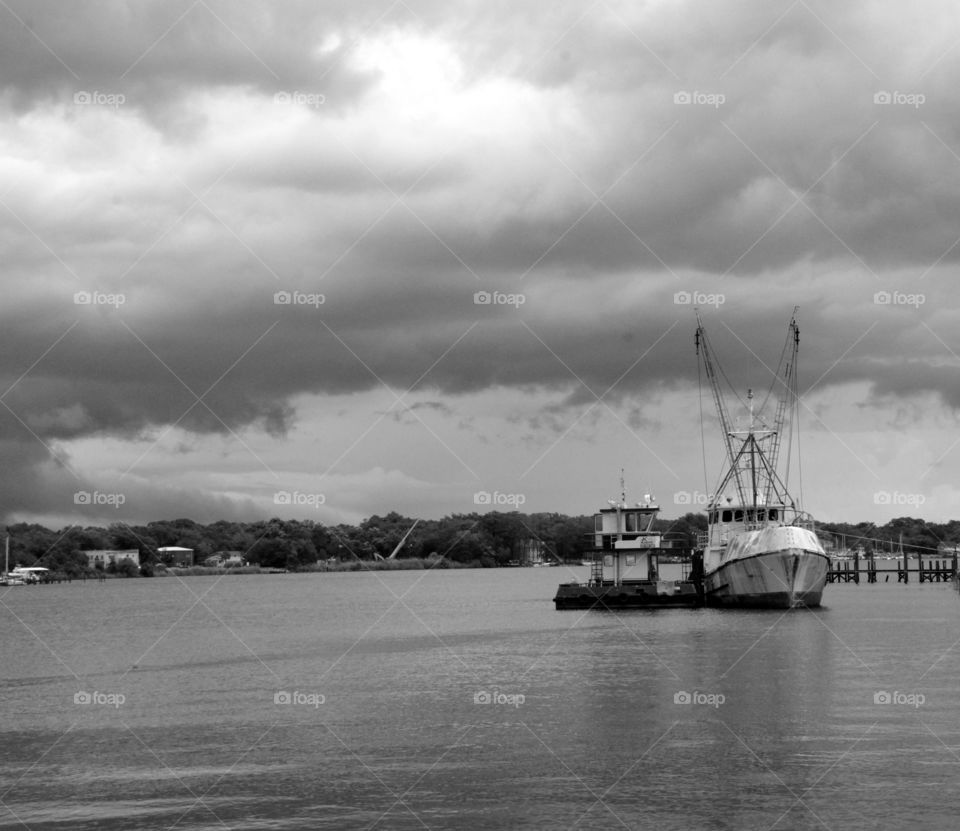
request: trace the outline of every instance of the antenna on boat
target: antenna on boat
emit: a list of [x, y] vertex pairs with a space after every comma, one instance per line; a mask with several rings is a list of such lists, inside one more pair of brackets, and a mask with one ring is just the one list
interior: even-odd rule
[[626, 506], [625, 486], [624, 479], [624, 468], [621, 468], [620, 475], [620, 482], [621, 496], [620, 505]]

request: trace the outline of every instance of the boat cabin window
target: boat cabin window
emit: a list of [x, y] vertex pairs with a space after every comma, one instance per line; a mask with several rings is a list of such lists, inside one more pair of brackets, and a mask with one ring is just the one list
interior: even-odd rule
[[601, 514], [595, 514], [595, 531], [599, 532], [603, 530], [603, 518]]
[[757, 509], [757, 522], [765, 522], [765, 509]]
[[768, 519], [772, 521], [777, 521], [778, 517], [778, 512], [776, 508], [770, 508], [768, 514]]
[[730, 523], [732, 520], [732, 512], [729, 510], [724, 510], [722, 513], [722, 523]]
[[624, 516], [626, 521], [625, 530], [628, 532], [637, 532], [637, 525], [636, 520], [637, 518], [635, 513], [628, 513]]
[[734, 510], [734, 522], [743, 522], [744, 516], [743, 510]]

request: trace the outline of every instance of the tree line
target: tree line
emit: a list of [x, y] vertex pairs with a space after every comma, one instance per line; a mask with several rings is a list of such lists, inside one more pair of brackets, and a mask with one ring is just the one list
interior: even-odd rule
[[[246, 522], [219, 521], [205, 525], [189, 519], [163, 520], [142, 525], [112, 524], [107, 527], [68, 527], [55, 532], [37, 524], [20, 523], [8, 526], [11, 565], [39, 565], [73, 578], [89, 572], [86, 550], [138, 550], [142, 575], [151, 575], [162, 562], [157, 550], [171, 545], [193, 549], [196, 565], [220, 553], [237, 552], [251, 565], [296, 571], [324, 562], [370, 561], [390, 555], [415, 521], [394, 511], [384, 516], [373, 516], [356, 525], [342, 524], [331, 526], [309, 520], [274, 519]], [[593, 516], [570, 516], [554, 513], [524, 513], [514, 512], [456, 514], [437, 520], [420, 520], [409, 535], [398, 558], [441, 558], [456, 563], [487, 567], [504, 566], [521, 562], [535, 549], [544, 561], [578, 562], [592, 550]], [[903, 516], [880, 526], [866, 522], [855, 524], [836, 523], [823, 527], [822, 535], [845, 534], [847, 546], [861, 545], [867, 553], [898, 549], [901, 536], [905, 552], [934, 549], [941, 543], [960, 544], [960, 520], [939, 524]], [[688, 513], [675, 520], [657, 519], [654, 528], [693, 548], [698, 534], [707, 531], [705, 514]], [[122, 564], [108, 569], [132, 575], [137, 573], [135, 566]]]
[[[151, 575], [162, 562], [158, 549], [173, 546], [194, 549], [194, 564], [202, 564], [210, 557], [228, 552], [238, 552], [247, 563], [267, 568], [304, 569], [323, 561], [368, 561], [389, 556], [414, 524], [414, 519], [392, 512], [384, 516], [373, 516], [356, 525], [342, 524], [331, 526], [309, 520], [273, 519], [243, 523], [220, 521], [205, 525], [189, 519], [163, 520], [140, 526], [115, 523], [105, 528], [72, 526], [55, 532], [41, 525], [21, 523], [9, 526], [11, 565], [41, 565], [74, 578], [88, 572], [86, 550], [138, 550], [142, 574]], [[581, 558], [589, 547], [588, 533], [593, 527], [592, 517], [573, 517], [552, 513], [532, 514], [491, 512], [484, 514], [457, 514], [438, 520], [420, 520], [396, 556], [406, 558], [443, 558], [452, 562], [487, 567], [504, 566], [523, 559], [533, 543], [547, 560], [571, 561]], [[120, 572], [132, 570], [121, 563]]]

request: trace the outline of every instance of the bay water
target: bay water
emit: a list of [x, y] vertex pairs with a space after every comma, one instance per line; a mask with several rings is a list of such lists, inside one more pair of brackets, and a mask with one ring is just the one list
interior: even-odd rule
[[671, 609], [616, 612], [556, 611], [551, 601], [558, 582], [587, 577], [587, 567], [410, 571], [136, 579], [0, 589], [0, 829], [491, 829], [624, 828], [637, 829], [953, 829], [960, 819], [960, 597], [948, 584], [827, 585], [821, 609], [791, 612]]

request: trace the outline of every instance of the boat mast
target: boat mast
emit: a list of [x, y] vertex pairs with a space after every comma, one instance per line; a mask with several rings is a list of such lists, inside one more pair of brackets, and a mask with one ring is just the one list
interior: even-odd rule
[[749, 387], [747, 395], [749, 407], [749, 422], [748, 435], [747, 439], [750, 443], [751, 494], [751, 503], [754, 508], [757, 506], [757, 486], [756, 463], [756, 443], [754, 437], [754, 422], [753, 391]]
[[[795, 307], [789, 326], [787, 342], [781, 355], [782, 374], [778, 368], [775, 384], [783, 384], [785, 394], [779, 399], [772, 429], [768, 429], [764, 420], [759, 418], [763, 429], [757, 430], [758, 413], [755, 408], [753, 389], [747, 391], [749, 421], [747, 430], [734, 431], [723, 397], [716, 364], [698, 310], [696, 340], [697, 353], [701, 356], [714, 399], [728, 456], [729, 467], [716, 491], [718, 498], [732, 480], [735, 485], [740, 504], [746, 506], [778, 503], [794, 505], [783, 480], [776, 471], [788, 400], [796, 401], [796, 359], [799, 341]], [[772, 442], [767, 453], [760, 445], [761, 438]], [[746, 485], [749, 472], [750, 495], [748, 499]], [[742, 440], [735, 449], [734, 438]]]

